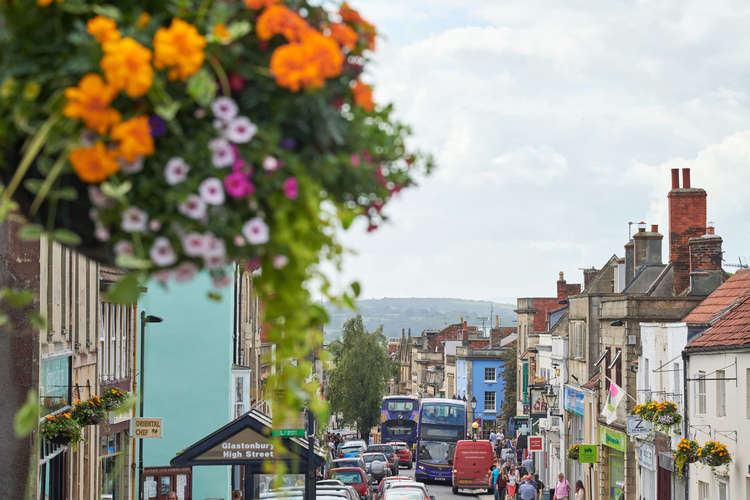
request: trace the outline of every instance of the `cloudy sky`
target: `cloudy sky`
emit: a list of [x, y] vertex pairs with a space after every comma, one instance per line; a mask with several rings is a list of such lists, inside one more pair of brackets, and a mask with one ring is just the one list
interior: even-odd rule
[[569, 282], [581, 282], [580, 268], [601, 265], [614, 253], [622, 255], [630, 221], [654, 223], [667, 235], [666, 205], [671, 167], [691, 167], [693, 186], [708, 190], [708, 216], [724, 239], [725, 258], [729, 263], [750, 256], [748, 225], [750, 167], [750, 5], [747, 1], [633, 0], [551, 2], [531, 0], [354, 0], [350, 2], [384, 34], [370, 76], [379, 102], [394, 101], [400, 118], [414, 126], [414, 144], [434, 154], [439, 168], [416, 189], [406, 191], [388, 208], [392, 223], [369, 235], [360, 226], [345, 236], [344, 243], [359, 253], [349, 258], [341, 281], [360, 279], [365, 298], [422, 296], [504, 300], [509, 297], [554, 295], [557, 272], [564, 271]]

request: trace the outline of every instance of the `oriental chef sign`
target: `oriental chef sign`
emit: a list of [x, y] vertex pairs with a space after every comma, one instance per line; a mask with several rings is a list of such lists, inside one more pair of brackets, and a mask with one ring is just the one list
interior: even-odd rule
[[269, 442], [268, 438], [250, 428], [245, 428], [236, 434], [232, 435], [222, 442], [217, 444], [208, 450], [195, 457], [195, 460], [206, 461], [221, 461], [223, 462], [235, 460], [239, 462], [272, 460], [284, 457], [276, 452], [274, 445]]

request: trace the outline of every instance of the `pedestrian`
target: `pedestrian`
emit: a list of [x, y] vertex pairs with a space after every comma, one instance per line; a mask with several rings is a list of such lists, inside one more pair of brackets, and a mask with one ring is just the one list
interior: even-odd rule
[[173, 491], [170, 491], [168, 495], [168, 500], [178, 500], [177, 493]]
[[517, 484], [518, 486], [518, 473], [514, 466], [511, 466], [508, 474], [507, 487], [508, 498], [515, 499]]
[[489, 441], [490, 441], [493, 448], [495, 447], [496, 439], [496, 435], [493, 429], [490, 433], [489, 436]]
[[585, 500], [585, 489], [581, 480], [576, 481], [575, 494], [575, 500]]
[[554, 499], [552, 500], [564, 499], [568, 499], [569, 495], [571, 491], [571, 487], [569, 483], [561, 471], [558, 475], [558, 480], [555, 486]]
[[533, 483], [530, 474], [523, 477], [523, 481], [519, 488], [519, 494], [520, 500], [536, 500], [537, 491]]
[[232, 500], [241, 500], [242, 498], [242, 494], [241, 490], [238, 490], [236, 489], [232, 491]]
[[374, 436], [372, 435], [370, 435], [368, 441], [368, 445], [371, 446], [374, 444]]
[[542, 493], [544, 489], [544, 483], [539, 479], [539, 475], [538, 474], [534, 474], [534, 483], [537, 490], [538, 496], [541, 500], [543, 496]]
[[505, 440], [504, 429], [501, 427], [496, 437], [497, 440], [500, 441]]
[[507, 469], [503, 468], [500, 472], [496, 480], [495, 484], [496, 498], [499, 500], [506, 500], [507, 482], [508, 477], [507, 474]]
[[534, 461], [531, 454], [529, 454], [527, 458], [522, 461], [522, 465], [526, 470], [528, 474], [533, 474], [535, 471], [534, 465]]
[[497, 486], [498, 477], [501, 473], [501, 470], [499, 469], [493, 464], [490, 468], [491, 473], [490, 478], [490, 483], [492, 486], [494, 492], [494, 496], [495, 500], [500, 500], [499, 496], [499, 492]]
[[502, 464], [502, 442], [498, 439], [496, 440], [495, 449], [495, 454], [498, 460], [500, 460]]

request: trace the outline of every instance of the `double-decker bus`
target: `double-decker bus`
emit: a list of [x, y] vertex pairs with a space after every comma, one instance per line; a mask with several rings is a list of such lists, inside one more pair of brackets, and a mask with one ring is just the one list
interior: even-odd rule
[[417, 431], [417, 452], [415, 476], [416, 481], [427, 481], [440, 480], [451, 481], [452, 475], [452, 462], [457, 441], [461, 440], [466, 438], [466, 403], [462, 401], [438, 398], [429, 398], [421, 401]]
[[399, 396], [385, 396], [382, 401], [381, 418], [381, 442], [386, 443], [394, 441], [401, 441], [406, 442], [408, 446], [412, 451], [412, 456], [415, 456], [415, 449], [417, 438], [417, 424], [419, 409], [419, 401], [417, 397], [411, 396]]

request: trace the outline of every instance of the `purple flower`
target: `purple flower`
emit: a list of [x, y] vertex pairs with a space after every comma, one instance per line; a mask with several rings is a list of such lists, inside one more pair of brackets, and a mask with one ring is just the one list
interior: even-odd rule
[[242, 198], [251, 195], [254, 191], [254, 187], [247, 174], [241, 171], [235, 171], [224, 178], [224, 185], [227, 192], [231, 196], [235, 198]]
[[201, 199], [206, 203], [210, 205], [222, 205], [225, 201], [225, 195], [221, 180], [214, 177], [203, 180], [198, 188]]
[[186, 216], [193, 219], [202, 219], [206, 214], [206, 204], [200, 197], [192, 193], [184, 202], [180, 204], [178, 208], [181, 213]]
[[280, 146], [285, 149], [290, 150], [294, 149], [296, 146], [296, 141], [294, 138], [290, 137], [284, 137], [280, 142]]
[[152, 136], [157, 137], [163, 135], [166, 131], [166, 123], [164, 119], [157, 115], [151, 115], [149, 118], [149, 125]]
[[298, 195], [298, 182], [294, 177], [290, 177], [285, 180], [283, 184], [285, 195], [290, 199], [296, 199]]
[[157, 266], [162, 267], [170, 266], [176, 262], [177, 257], [169, 241], [166, 237], [157, 237], [155, 240], [149, 254], [152, 260]]
[[168, 160], [165, 167], [164, 173], [166, 181], [169, 185], [175, 185], [184, 181], [187, 177], [188, 172], [190, 168], [188, 164], [180, 157], [175, 157]]
[[269, 229], [266, 223], [260, 217], [256, 217], [249, 220], [243, 225], [242, 232], [248, 242], [253, 245], [265, 244], [269, 239]]

